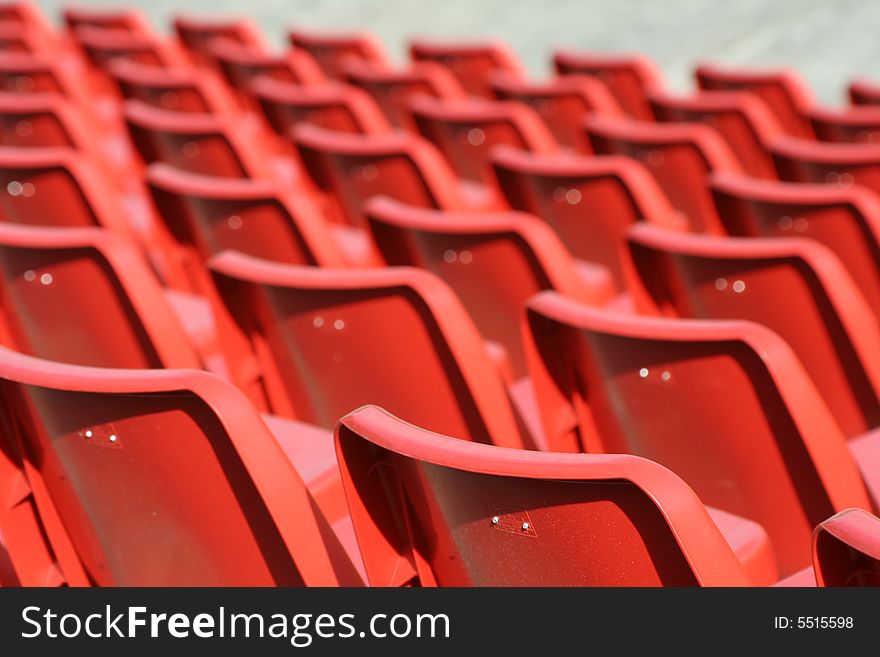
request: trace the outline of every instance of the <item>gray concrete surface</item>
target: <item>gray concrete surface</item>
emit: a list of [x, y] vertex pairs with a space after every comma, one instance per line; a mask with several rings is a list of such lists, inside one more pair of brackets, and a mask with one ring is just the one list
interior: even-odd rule
[[[684, 92], [692, 86], [691, 72], [694, 61], [706, 59], [737, 64], [790, 65], [800, 70], [822, 102], [840, 103], [847, 80], [856, 74], [880, 78], [880, 4], [874, 0], [622, 0], [140, 0], [127, 0], [126, 4], [140, 6], [154, 24], [167, 29], [169, 16], [178, 11], [210, 15], [248, 15], [257, 22], [274, 43], [281, 45], [285, 28], [292, 25], [320, 28], [368, 28], [380, 37], [393, 55], [403, 60], [407, 38], [414, 35], [457, 37], [493, 36], [509, 41], [535, 76], [544, 75], [549, 69], [549, 53], [557, 46], [646, 52], [662, 67], [671, 88]], [[64, 0], [38, 0], [46, 13], [56, 18]], [[121, 0], [89, 0], [89, 5], [119, 6]]]

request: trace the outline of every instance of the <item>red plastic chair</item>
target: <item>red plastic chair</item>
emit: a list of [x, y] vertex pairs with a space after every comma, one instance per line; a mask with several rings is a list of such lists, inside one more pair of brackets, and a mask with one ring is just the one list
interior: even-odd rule
[[[505, 449], [466, 442], [428, 431], [402, 421], [373, 405], [356, 410], [343, 418], [335, 430], [338, 460], [369, 584], [373, 586], [397, 586], [415, 583], [424, 586], [744, 586], [755, 584], [723, 536], [737, 528], [760, 542], [767, 536], [752, 522], [705, 508], [689, 486], [670, 471], [653, 462], [633, 456], [554, 454]], [[773, 579], [773, 560], [761, 575]]]
[[780, 179], [793, 182], [824, 183], [828, 185], [846, 188], [856, 184], [869, 188], [876, 193], [880, 193], [880, 144], [845, 144], [816, 142], [791, 138], [783, 138], [774, 142], [770, 148]]
[[813, 380], [846, 436], [850, 439], [880, 425], [880, 331], [875, 316], [839, 259], [822, 245], [807, 239], [716, 238], [676, 234], [646, 226], [633, 226], [628, 234], [629, 254], [633, 266], [628, 281], [637, 309], [645, 313], [700, 319], [747, 319], [768, 327], [788, 342]]
[[273, 176], [268, 154], [262, 148], [265, 144], [255, 143], [226, 117], [218, 115], [198, 114], [167, 110], [152, 106], [138, 100], [126, 100], [123, 106], [123, 115], [134, 146], [142, 161], [147, 165], [160, 160], [183, 170], [204, 175], [229, 178], [265, 178]]
[[53, 37], [54, 31], [38, 4], [29, 0], [14, 0], [0, 3], [0, 21], [17, 22], [41, 34], [49, 37]]
[[419, 39], [410, 42], [409, 51], [413, 60], [434, 62], [443, 66], [455, 76], [466, 91], [472, 95], [489, 99], [494, 98], [489, 79], [499, 74], [516, 79], [526, 78], [526, 72], [515, 53], [506, 43], [499, 41], [471, 42], [457, 41], [434, 41], [426, 39]]
[[877, 82], [857, 78], [852, 81], [848, 88], [848, 94], [851, 104], [856, 105], [876, 105], [880, 104], [880, 86]]
[[4, 93], [0, 91], [0, 145], [21, 148], [69, 147], [96, 157], [100, 157], [101, 148], [96, 142], [98, 138], [95, 134], [90, 124], [74, 106], [58, 95], [50, 93], [26, 94]]
[[52, 50], [55, 46], [46, 35], [37, 31], [25, 24], [19, 22], [7, 20], [0, 20], [0, 53], [38, 53]]
[[376, 198], [366, 204], [365, 212], [373, 238], [386, 263], [393, 266], [413, 266], [428, 270], [445, 280], [456, 293], [485, 338], [498, 342], [506, 349], [516, 379], [526, 374], [520, 331], [520, 325], [525, 301], [540, 290], [553, 289], [567, 297], [591, 304], [607, 302], [611, 294], [609, 276], [585, 275], [552, 230], [534, 217], [517, 212], [455, 213], [408, 206], [387, 198]]
[[875, 143], [880, 141], [880, 107], [862, 106], [843, 109], [834, 109], [818, 107], [812, 108], [808, 115], [814, 134], [818, 140], [828, 142], [855, 143]]
[[535, 82], [503, 75], [495, 75], [490, 81], [495, 97], [500, 100], [516, 100], [532, 108], [543, 120], [559, 144], [567, 148], [584, 153], [591, 153], [590, 145], [583, 133], [583, 121], [586, 116], [593, 114], [612, 116], [622, 116], [622, 110], [607, 88], [592, 77], [584, 75], [568, 75], [542, 82]]
[[62, 12], [62, 18], [68, 29], [72, 31], [82, 27], [107, 29], [125, 31], [133, 35], [148, 35], [152, 33], [152, 28], [149, 22], [140, 10], [132, 7], [86, 7], [66, 6]]
[[652, 92], [648, 97], [656, 120], [662, 122], [682, 122], [703, 123], [715, 129], [724, 139], [744, 170], [753, 176], [768, 179], [776, 179], [776, 172], [766, 145], [784, 133], [775, 116], [763, 102], [746, 92], [719, 92], [704, 92], [688, 97], [676, 97], [660, 92]]
[[685, 215], [694, 231], [720, 235], [724, 232], [706, 184], [709, 173], [717, 171], [741, 172], [738, 161], [718, 133], [706, 126], [693, 124], [655, 124], [646, 122], [622, 120], [595, 116], [586, 120], [586, 131], [594, 150], [598, 154], [629, 156], [643, 163], [653, 175], [673, 206]]
[[97, 69], [106, 72], [111, 62], [120, 59], [137, 62], [144, 65], [158, 67], [178, 67], [186, 65], [182, 55], [156, 36], [149, 33], [133, 33], [129, 30], [92, 27], [77, 27], [73, 32], [73, 38], [85, 54], [91, 65]]
[[428, 272], [409, 268], [364, 269], [347, 271], [282, 265], [227, 251], [211, 259], [208, 264], [226, 310], [231, 319], [225, 339], [232, 380], [260, 404], [265, 397], [272, 413], [329, 428], [344, 414], [366, 403], [381, 403], [409, 421], [472, 440], [521, 448], [524, 443], [502, 380], [477, 331], [453, 292], [440, 280]]
[[197, 62], [209, 64], [214, 64], [208, 46], [209, 42], [219, 37], [223, 37], [254, 48], [266, 49], [266, 44], [262, 34], [257, 26], [248, 19], [200, 18], [178, 15], [173, 19], [173, 27], [181, 43], [190, 53]]
[[538, 153], [558, 153], [558, 145], [546, 126], [533, 110], [513, 101], [494, 101], [472, 100], [456, 102], [420, 97], [412, 100], [410, 105], [415, 123], [420, 133], [435, 144], [463, 180], [493, 189], [494, 181], [489, 160], [490, 151], [501, 144]]
[[669, 467], [693, 488], [703, 502], [760, 523], [770, 536], [782, 578], [802, 570], [810, 563], [809, 544], [813, 527], [833, 513], [851, 507], [870, 508], [870, 500], [842, 432], [794, 353], [780, 337], [761, 325], [743, 321], [705, 321], [644, 318], [596, 310], [565, 299], [552, 292], [543, 292], [528, 303], [527, 355], [550, 450], [637, 454]]
[[722, 91], [742, 90], [751, 92], [764, 101], [769, 109], [777, 118], [784, 131], [791, 136], [809, 138], [813, 136], [807, 117], [807, 113], [814, 103], [811, 91], [802, 78], [792, 69], [760, 69], [740, 68], [703, 64], [696, 67], [695, 76], [700, 89]]
[[647, 98], [648, 92], [653, 89], [663, 89], [664, 83], [660, 71], [650, 59], [641, 55], [621, 55], [575, 51], [559, 51], [554, 54], [553, 61], [557, 72], [561, 75], [579, 74], [588, 75], [597, 79], [606, 86], [619, 103], [620, 107], [635, 119], [650, 121], [653, 117]]
[[172, 233], [179, 242], [195, 248], [201, 261], [226, 249], [236, 249], [247, 254], [266, 259], [293, 264], [340, 267], [345, 265], [331, 233], [316, 209], [305, 198], [272, 181], [239, 179], [231, 180], [189, 173], [162, 163], [154, 163], [147, 168], [146, 181], [157, 209]]
[[578, 258], [603, 265], [610, 271], [616, 290], [623, 291], [624, 283], [620, 260], [625, 231], [633, 222], [644, 221], [679, 230], [683, 224], [652, 176], [638, 163], [628, 158], [615, 156], [573, 157], [533, 154], [512, 149], [500, 148], [491, 154], [494, 171], [504, 197], [512, 208], [538, 216], [555, 231], [572, 255]]
[[446, 100], [461, 100], [466, 98], [466, 93], [457, 80], [446, 68], [433, 62], [417, 62], [402, 70], [392, 69], [385, 66], [358, 60], [348, 60], [341, 67], [345, 80], [369, 93], [385, 114], [392, 125], [412, 131], [417, 129], [410, 114], [409, 103], [414, 96], [423, 95]]
[[21, 455], [20, 475], [1, 481], [5, 502], [2, 508], [4, 533], [11, 560], [23, 585], [189, 586], [351, 585], [359, 582], [355, 567], [279, 443], [244, 397], [227, 383], [208, 373], [184, 370], [114, 370], [53, 363], [0, 349], [0, 381], [4, 392], [0, 419], [5, 427], [3, 451]]
[[259, 77], [254, 81], [251, 90], [270, 128], [278, 135], [286, 136], [296, 126], [307, 123], [332, 131], [366, 134], [386, 133], [391, 131], [391, 127], [383, 113], [370, 96], [358, 88], [338, 83], [312, 86], [302, 86], [265, 77]]
[[813, 540], [813, 563], [818, 586], [837, 587], [880, 586], [880, 519], [860, 509], [848, 509], [821, 523], [815, 530]]
[[342, 64], [348, 59], [361, 60], [390, 67], [391, 61], [382, 44], [369, 32], [335, 33], [294, 29], [288, 33], [288, 40], [295, 47], [309, 53], [318, 63], [328, 78], [343, 79]]
[[880, 316], [880, 200], [871, 192], [855, 185], [847, 188], [817, 184], [772, 182], [725, 174], [713, 174], [710, 179], [710, 186], [720, 218], [728, 235], [743, 237], [783, 237], [800, 236], [819, 241], [836, 253], [874, 312]]
[[88, 98], [88, 94], [76, 72], [71, 68], [69, 60], [63, 59], [59, 60], [56, 54], [47, 52], [29, 53], [20, 53], [9, 52], [0, 54], [0, 90], [11, 93], [30, 94], [47, 92], [59, 94], [82, 104]]
[[324, 193], [327, 202], [338, 204], [335, 217], [353, 226], [364, 226], [362, 206], [372, 196], [385, 195], [411, 205], [451, 210], [461, 209], [465, 207], [456, 178], [446, 162], [429, 142], [407, 133], [395, 133], [383, 135], [356, 135], [326, 130], [303, 124], [292, 131], [291, 136], [306, 170], [318, 189]]
[[128, 368], [199, 368], [199, 360], [172, 311], [160, 286], [136, 247], [124, 237], [98, 228], [55, 228], [23, 226], [3, 223], [0, 227], [0, 336], [4, 344], [24, 353], [54, 361], [105, 367]]

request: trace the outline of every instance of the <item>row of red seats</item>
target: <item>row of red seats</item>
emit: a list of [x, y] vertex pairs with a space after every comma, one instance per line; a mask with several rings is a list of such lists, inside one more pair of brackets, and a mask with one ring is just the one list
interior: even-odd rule
[[0, 451], [0, 486], [10, 501], [0, 516], [0, 582], [31, 584], [632, 584], [788, 584], [812, 581], [832, 585], [877, 583], [880, 523], [868, 514], [880, 501], [878, 330], [877, 213], [870, 145], [831, 145], [779, 136], [810, 115], [802, 104], [786, 119], [779, 89], [798, 99], [789, 74], [755, 80], [701, 68], [700, 85], [747, 86], [752, 92], [704, 94], [690, 105], [663, 95], [657, 74], [645, 60], [558, 54], [559, 78], [544, 84], [528, 82], [510, 51], [494, 45], [413, 45], [413, 68], [399, 72], [371, 37], [292, 33], [290, 53], [273, 55], [249, 23], [176, 19], [177, 40], [161, 37], [136, 13], [68, 10], [65, 35], [54, 33], [29, 4], [0, 4], [0, 133], [0, 341], [15, 350], [0, 351], [0, 377], [6, 390]]

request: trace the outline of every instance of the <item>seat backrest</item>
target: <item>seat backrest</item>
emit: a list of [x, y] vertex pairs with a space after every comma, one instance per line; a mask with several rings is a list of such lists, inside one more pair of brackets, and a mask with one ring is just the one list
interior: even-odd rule
[[265, 49], [266, 45], [263, 37], [258, 27], [248, 19], [202, 18], [178, 15], [173, 20], [174, 30], [181, 43], [199, 63], [212, 63], [211, 54], [208, 47], [210, 41], [219, 37], [226, 38], [251, 47]]
[[30, 533], [23, 522], [10, 530], [9, 544], [31, 546], [31, 553], [49, 552], [48, 563], [39, 564], [32, 554], [30, 566], [61, 570], [61, 581], [72, 586], [206, 586], [335, 585], [356, 583], [325, 520], [319, 515], [300, 477], [246, 398], [224, 381], [208, 373], [185, 370], [120, 370], [74, 366], [32, 358], [0, 347], [0, 385], [3, 389], [0, 415], [21, 455], [40, 527]]
[[33, 53], [50, 50], [52, 46], [51, 41], [43, 34], [34, 30], [25, 24], [9, 20], [0, 19], [0, 53]]
[[710, 185], [719, 216], [728, 235], [742, 237], [783, 237], [800, 236], [819, 241], [836, 253], [874, 312], [880, 317], [880, 200], [871, 192], [859, 186], [844, 187], [818, 184], [765, 181], [727, 174], [713, 174], [710, 178]]
[[856, 78], [849, 85], [847, 90], [851, 104], [856, 106], [865, 105], [876, 105], [880, 104], [880, 84], [871, 80]]
[[880, 193], [880, 143], [856, 144], [826, 143], [792, 138], [781, 138], [773, 142], [770, 149], [780, 179], [793, 182], [822, 183], [833, 186], [848, 187], [857, 184], [868, 188], [876, 193]]
[[873, 143], [880, 142], [880, 107], [864, 106], [858, 106], [843, 109], [820, 107], [812, 108], [808, 116], [814, 133], [818, 140], [828, 142], [853, 143]]
[[405, 133], [394, 133], [383, 135], [353, 135], [302, 125], [292, 131], [291, 136], [306, 170], [319, 189], [338, 202], [345, 220], [352, 225], [364, 225], [362, 204], [372, 196], [385, 195], [411, 205], [452, 210], [460, 207], [456, 178], [446, 162], [430, 143], [416, 136]]
[[381, 110], [367, 93], [355, 87], [340, 83], [306, 86], [259, 76], [250, 87], [270, 128], [278, 135], [287, 135], [294, 128], [307, 122], [330, 131], [364, 134], [378, 134], [390, 132], [391, 127]]
[[11, 1], [0, 3], [0, 20], [5, 21], [16, 22], [45, 35], [54, 37], [54, 29], [42, 11], [38, 4], [29, 0]]
[[649, 121], [653, 118], [647, 99], [647, 92], [652, 89], [662, 89], [664, 85], [661, 73], [652, 60], [645, 56], [636, 54], [626, 55], [577, 51], [559, 51], [554, 54], [553, 61], [557, 72], [562, 75], [578, 74], [587, 75], [595, 78], [608, 88], [624, 111], [634, 119]]
[[483, 335], [503, 345], [509, 354], [514, 374], [518, 378], [526, 374], [520, 329], [525, 301], [540, 290], [553, 289], [566, 296], [587, 303], [598, 303], [597, 295], [580, 276], [576, 265], [563, 244], [550, 228], [535, 217], [520, 212], [448, 212], [405, 205], [387, 198], [374, 198], [364, 207], [374, 241], [387, 264], [394, 266], [411, 266], [427, 269], [446, 281], [459, 297]]
[[778, 121], [763, 102], [746, 92], [704, 92], [687, 97], [677, 97], [661, 92], [652, 92], [648, 97], [652, 110], [657, 121], [702, 123], [716, 130], [724, 139], [744, 170], [753, 176], [770, 179], [776, 179], [776, 172], [767, 147], [769, 143], [783, 133]]
[[617, 156], [600, 156], [580, 157], [536, 154], [510, 149], [498, 148], [492, 155], [492, 163], [499, 186], [508, 203], [513, 209], [533, 214], [541, 218], [555, 231], [572, 255], [581, 259], [602, 264], [610, 270], [618, 290], [625, 289], [620, 260], [624, 233], [632, 223], [643, 220], [673, 229], [682, 227], [682, 223], [654, 179], [642, 165], [630, 158]]
[[337, 458], [368, 580], [372, 586], [395, 586], [415, 582], [423, 586], [719, 586], [749, 585], [750, 581], [694, 492], [672, 472], [650, 461], [627, 455], [559, 454], [507, 449], [461, 441], [414, 426], [370, 405], [343, 417], [336, 429]]
[[673, 206], [687, 217], [694, 231], [712, 234], [724, 234], [707, 187], [707, 176], [714, 171], [740, 172], [741, 168], [735, 157], [719, 134], [707, 126], [695, 124], [658, 124], [594, 116], [586, 120], [586, 131], [594, 150], [598, 154], [629, 156], [643, 163], [653, 175]]
[[326, 80], [319, 66], [309, 54], [301, 50], [292, 48], [282, 54], [268, 53], [263, 50], [223, 37], [218, 37], [208, 42], [208, 48], [228, 84], [240, 92], [247, 94], [251, 93], [251, 85], [258, 76], [265, 76], [284, 82], [303, 85], [323, 84]]
[[448, 100], [461, 100], [466, 98], [466, 93], [458, 81], [446, 68], [434, 62], [416, 62], [401, 70], [389, 68], [385, 66], [359, 60], [348, 60], [342, 67], [342, 74], [347, 82], [364, 90], [375, 100], [393, 126], [413, 131], [417, 128], [410, 114], [409, 103], [414, 96], [423, 95]]
[[769, 534], [782, 578], [806, 567], [810, 562], [809, 541], [813, 526], [834, 512], [850, 507], [870, 508], [868, 497], [843, 435], [806, 372], [786, 343], [769, 329], [750, 322], [653, 319], [600, 311], [569, 301], [551, 292], [543, 292], [528, 303], [527, 356], [550, 450], [634, 454], [655, 460], [680, 475], [707, 504], [758, 522]]
[[171, 111], [198, 114], [220, 113], [227, 112], [231, 109], [228, 97], [212, 83], [211, 79], [192, 70], [170, 69], [147, 65], [125, 60], [112, 62], [107, 71], [118, 87], [123, 98], [137, 100], [152, 106]]
[[860, 509], [847, 509], [816, 526], [813, 537], [813, 566], [818, 586], [841, 587], [880, 586], [880, 518]]
[[20, 94], [0, 92], [0, 145], [4, 146], [33, 148], [52, 147], [71, 147], [80, 151], [95, 152], [94, 136], [80, 113], [63, 98], [53, 93]]
[[633, 226], [628, 235], [629, 254], [632, 265], [629, 283], [637, 309], [645, 313], [700, 319], [747, 319], [768, 327], [788, 342], [813, 380], [846, 436], [852, 438], [880, 425], [880, 328], [872, 311], [838, 258], [821, 244], [805, 239], [718, 238], [676, 234], [646, 226]]
[[489, 79], [499, 73], [512, 78], [526, 78], [526, 72], [514, 51], [505, 43], [500, 41], [468, 42], [459, 41], [445, 42], [420, 39], [410, 42], [409, 51], [413, 60], [434, 62], [443, 66], [457, 78], [463, 88], [471, 95], [486, 98], [494, 98]]
[[410, 106], [418, 131], [441, 151], [461, 178], [474, 182], [490, 185], [494, 183], [489, 160], [490, 151], [501, 144], [538, 153], [552, 153], [558, 151], [558, 145], [545, 125], [533, 110], [513, 101], [468, 100], [455, 102], [422, 97], [411, 100]]
[[152, 31], [150, 24], [141, 11], [133, 7], [75, 7], [67, 6], [62, 11], [62, 18], [69, 31], [85, 27], [125, 31], [133, 35], [149, 35]]
[[295, 47], [309, 53], [317, 62], [327, 77], [341, 80], [343, 76], [342, 65], [348, 59], [361, 60], [390, 67], [390, 58], [382, 45], [372, 34], [365, 32], [337, 33], [311, 31], [296, 28], [288, 33], [288, 40]]
[[280, 185], [272, 181], [242, 179], [230, 180], [184, 172], [164, 163], [154, 163], [147, 168], [146, 179], [153, 201], [161, 216], [179, 242], [193, 244], [203, 260], [226, 249], [236, 249], [244, 253], [269, 260], [296, 264], [326, 266], [344, 266], [331, 233], [316, 208], [306, 199], [288, 192]]
[[452, 291], [429, 272], [407, 268], [368, 269], [351, 271], [290, 266], [260, 260], [234, 252], [224, 252], [208, 261], [216, 286], [237, 329], [253, 346], [261, 377], [255, 377], [253, 364], [239, 354], [228, 358], [233, 381], [248, 392], [261, 388], [273, 413], [330, 428], [343, 415], [366, 403], [381, 403], [408, 421], [480, 442], [523, 446], [505, 390], [477, 331]]
[[56, 228], [19, 226], [3, 223], [0, 229], [0, 341], [18, 351], [55, 361], [104, 367], [131, 368], [198, 367], [199, 362], [169, 307], [159, 284], [136, 247], [124, 237], [96, 228]]
[[11, 93], [25, 94], [42, 93], [55, 93], [70, 98], [80, 100], [85, 97], [69, 69], [61, 65], [52, 53], [22, 53], [8, 52], [0, 55], [0, 90]]
[[176, 57], [155, 35], [133, 33], [125, 29], [89, 27], [77, 27], [73, 33], [73, 37], [93, 67], [105, 72], [112, 61], [119, 59], [136, 62], [144, 65], [157, 67], [182, 65], [184, 59]]
[[810, 89], [801, 77], [792, 69], [755, 69], [701, 64], [695, 68], [696, 81], [701, 89], [715, 91], [729, 91], [742, 90], [750, 92], [763, 100], [767, 107], [776, 117], [783, 130], [793, 137], [810, 138], [812, 134], [807, 114], [814, 102]]
[[267, 162], [258, 156], [251, 143], [244, 142], [223, 116], [208, 114], [198, 114], [161, 109], [137, 100], [126, 100], [123, 105], [123, 114], [130, 136], [138, 154], [145, 164], [161, 161], [190, 172], [226, 178], [258, 178], [267, 177]]
[[590, 114], [621, 116], [623, 111], [614, 97], [604, 85], [590, 76], [573, 74], [538, 82], [502, 75], [494, 75], [490, 81], [494, 96], [500, 100], [515, 100], [532, 108], [542, 119], [560, 145], [582, 153], [591, 153], [591, 148], [583, 132], [583, 119]]

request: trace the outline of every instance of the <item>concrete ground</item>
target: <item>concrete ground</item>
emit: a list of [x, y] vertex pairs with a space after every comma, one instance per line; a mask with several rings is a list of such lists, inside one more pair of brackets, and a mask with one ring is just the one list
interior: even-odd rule
[[[671, 87], [682, 92], [690, 88], [693, 62], [706, 59], [729, 63], [797, 67], [822, 102], [840, 103], [846, 83], [853, 75], [880, 76], [880, 3], [868, 0], [614, 0], [129, 0], [125, 4], [139, 6], [157, 26], [167, 26], [169, 16], [182, 9], [194, 14], [247, 15], [257, 22], [274, 43], [281, 45], [286, 26], [343, 29], [353, 28], [368, 29], [380, 37], [393, 55], [403, 60], [407, 38], [416, 35], [452, 37], [498, 37], [510, 43], [536, 77], [549, 71], [549, 52], [560, 46], [623, 51], [639, 50], [651, 56], [660, 65]], [[48, 14], [56, 18], [66, 0], [37, 0]], [[120, 5], [123, 0], [85, 0], [91, 5]]]

